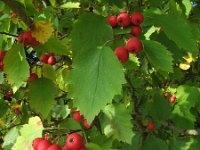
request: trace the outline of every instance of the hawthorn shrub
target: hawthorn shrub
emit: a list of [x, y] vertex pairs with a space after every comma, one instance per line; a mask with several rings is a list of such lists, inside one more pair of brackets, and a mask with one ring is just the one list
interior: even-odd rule
[[86, 0], [0, 0], [0, 7], [0, 142], [0, 149], [9, 150], [155, 150], [199, 150], [200, 146], [200, 33], [200, 4], [198, 0], [125, 0], [98, 0], [94, 1]]

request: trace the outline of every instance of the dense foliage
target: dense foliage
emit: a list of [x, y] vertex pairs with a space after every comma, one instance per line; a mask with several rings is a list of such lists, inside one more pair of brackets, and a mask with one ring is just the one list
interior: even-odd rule
[[9, 150], [42, 150], [42, 146], [49, 150], [65, 149], [82, 150], [161, 150], [199, 150], [200, 146], [200, 53], [200, 1], [194, 0], [95, 0], [0, 0], [0, 126], [0, 149]]

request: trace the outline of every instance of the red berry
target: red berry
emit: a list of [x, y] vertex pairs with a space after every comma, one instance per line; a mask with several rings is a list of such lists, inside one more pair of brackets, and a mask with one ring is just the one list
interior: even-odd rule
[[73, 119], [78, 122], [81, 122], [84, 118], [84, 116], [80, 114], [80, 111], [74, 111], [73, 114]]
[[41, 10], [42, 12], [42, 8], [36, 8], [36, 11], [40, 12]]
[[148, 123], [147, 130], [151, 131], [154, 130], [155, 127], [153, 122], [151, 121]]
[[140, 26], [134, 26], [131, 31], [131, 35], [132, 34], [136, 36], [139, 36], [141, 34], [142, 30]]
[[52, 143], [47, 140], [41, 140], [43, 141], [39, 142], [37, 150], [48, 150], [46, 149], [52, 145]]
[[117, 18], [114, 16], [108, 16], [107, 19], [108, 24], [113, 27], [115, 27], [117, 24]]
[[81, 135], [76, 133], [73, 133], [69, 135], [68, 136], [66, 140], [66, 143], [68, 147], [68, 148], [73, 149], [80, 149], [78, 148], [82, 147], [83, 143], [83, 139]]
[[134, 37], [133, 37], [129, 39], [126, 44], [126, 48], [129, 52], [133, 53], [137, 53], [141, 51], [142, 49], [142, 44], [140, 40]]
[[86, 128], [90, 128], [94, 126], [94, 125], [93, 121], [91, 124], [88, 123], [86, 119], [84, 119], [83, 124]]
[[0, 61], [0, 71], [3, 71], [4, 67], [4, 65], [3, 61]]
[[12, 91], [8, 91], [6, 94], [5, 98], [8, 100], [9, 99], [13, 96], [13, 92]]
[[87, 149], [84, 144], [82, 147], [77, 150], [87, 150]]
[[49, 134], [47, 132], [44, 136], [46, 141], [47, 140], [49, 139]]
[[46, 54], [42, 54], [40, 58], [40, 61], [46, 64], [48, 64], [48, 59], [50, 56], [50, 54], [44, 53]]
[[17, 14], [16, 13], [12, 13], [11, 16], [11, 17], [15, 17], [13, 18], [17, 17]]
[[176, 94], [172, 94], [172, 97], [175, 98], [176, 98]]
[[166, 98], [167, 98], [169, 94], [166, 92], [162, 95]]
[[175, 97], [170, 97], [170, 101], [169, 99], [170, 103], [174, 103], [176, 99]]
[[6, 54], [6, 51], [0, 51], [0, 61], [4, 61], [3, 60]]
[[32, 143], [32, 146], [34, 150], [37, 150], [39, 143], [43, 140], [45, 139], [42, 138], [35, 138]]
[[48, 59], [48, 64], [53, 65], [56, 63], [56, 59], [55, 56], [51, 55], [50, 55]]
[[46, 149], [48, 150], [61, 150], [61, 147], [59, 146], [60, 145], [55, 144], [51, 145], [51, 146]]
[[13, 108], [15, 109], [13, 110], [16, 115], [20, 115], [21, 113], [21, 109], [19, 107], [15, 107], [17, 108]]
[[23, 43], [24, 39], [24, 37], [23, 39], [24, 33], [21, 33], [18, 37], [18, 43]]
[[126, 27], [130, 24], [130, 18], [129, 14], [124, 12], [125, 13], [120, 13], [117, 17], [117, 22], [119, 26]]
[[28, 79], [28, 82], [31, 82], [37, 79], [38, 79], [38, 75], [35, 73], [31, 73]]
[[143, 23], [144, 19], [144, 15], [143, 17], [142, 13], [138, 12], [136, 12], [131, 15], [131, 20], [132, 24], [137, 25], [141, 25], [139, 24]]
[[68, 148], [67, 144], [65, 144], [62, 148], [62, 150], [73, 150], [69, 148]]
[[39, 43], [36, 39], [32, 37], [32, 35], [31, 31], [27, 31], [23, 33], [21, 33], [18, 37], [18, 42], [20, 43], [24, 43], [24, 45], [25, 47], [29, 45], [35, 46], [39, 44]]
[[122, 47], [117, 47], [114, 52], [116, 56], [117, 56], [120, 62], [123, 63], [127, 61], [129, 57], [129, 54], [126, 48]]

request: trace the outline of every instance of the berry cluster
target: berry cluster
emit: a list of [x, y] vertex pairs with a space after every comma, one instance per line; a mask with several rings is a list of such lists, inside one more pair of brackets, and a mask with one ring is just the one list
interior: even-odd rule
[[90, 128], [94, 126], [94, 121], [91, 125], [86, 121], [88, 120], [84, 119], [84, 116], [80, 114], [80, 111], [74, 111], [72, 115], [73, 115], [73, 119], [78, 122], [81, 123], [83, 120], [83, 124], [86, 128]]
[[117, 17], [115, 16], [108, 16], [107, 20], [108, 24], [112, 26], [113, 28], [117, 26], [117, 25], [121, 27], [128, 27], [130, 24], [132, 27], [131, 31], [130, 29], [130, 34], [132, 34], [134, 36], [136, 36], [131, 38], [126, 42], [126, 46], [125, 47], [123, 46], [117, 47], [114, 52], [115, 54], [118, 58], [121, 63], [123, 63], [127, 61], [129, 57], [129, 53], [133, 53], [134, 54], [139, 53], [142, 49], [143, 46], [141, 41], [137, 38], [135, 38], [141, 34], [142, 30], [140, 26], [141, 23], [143, 23], [144, 19], [143, 15], [139, 12], [136, 12], [132, 14], [129, 14], [125, 12], [122, 13], [120, 13]]
[[0, 71], [3, 71], [4, 65], [3, 61], [6, 54], [6, 51], [1, 50], [0, 53]]
[[45, 53], [41, 55], [40, 60], [42, 62], [45, 64], [47, 64], [54, 65], [56, 63], [56, 59], [54, 55], [53, 54]]
[[27, 31], [22, 33], [18, 36], [18, 43], [23, 43], [26, 48], [28, 45], [35, 46], [40, 44], [33, 36], [32, 38], [32, 34], [31, 31]]
[[[170, 103], [174, 103], [176, 99], [176, 94], [172, 94], [169, 100]], [[166, 98], [168, 98], [169, 94], [170, 93], [166, 92], [162, 95]]]
[[72, 133], [67, 136], [66, 141], [63, 147], [60, 146], [56, 144], [51, 143], [49, 140], [42, 138], [35, 138], [32, 143], [32, 146], [34, 150], [86, 150], [86, 146], [85, 146], [83, 138], [80, 134], [76, 133]]

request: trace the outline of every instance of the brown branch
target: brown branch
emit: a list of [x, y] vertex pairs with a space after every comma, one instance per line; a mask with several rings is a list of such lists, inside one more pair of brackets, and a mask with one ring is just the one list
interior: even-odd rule
[[6, 5], [10, 7], [13, 11], [14, 12], [18, 15], [20, 19], [24, 21], [25, 24], [30, 27], [32, 23], [32, 20], [31, 19], [27, 14], [24, 7], [19, 3], [13, 0], [2, 0]]

